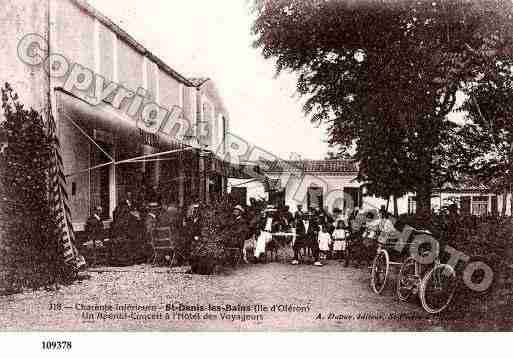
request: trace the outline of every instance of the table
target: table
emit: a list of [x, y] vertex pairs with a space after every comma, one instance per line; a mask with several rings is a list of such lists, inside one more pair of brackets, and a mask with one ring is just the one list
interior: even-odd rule
[[[295, 232], [274, 232], [276, 233], [272, 233], [273, 240], [274, 239], [275, 239], [281, 244], [286, 241], [286, 245], [287, 243], [288, 245], [289, 241], [286, 239], [291, 238], [291, 242], [290, 242], [293, 245], [295, 241], [296, 236]], [[283, 245], [282, 245], [283, 247], [285, 246]]]

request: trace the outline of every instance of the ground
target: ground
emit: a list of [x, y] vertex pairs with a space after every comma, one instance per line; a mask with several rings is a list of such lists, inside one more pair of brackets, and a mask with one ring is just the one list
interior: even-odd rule
[[[166, 268], [147, 265], [113, 268], [94, 268], [89, 271], [90, 278], [53, 292], [43, 291], [31, 292], [0, 298], [0, 328], [7, 330], [270, 330], [365, 330], [379, 331], [400, 330], [442, 330], [458, 328], [458, 320], [443, 321], [424, 312], [419, 303], [401, 303], [395, 296], [392, 288], [380, 296], [373, 293], [369, 286], [369, 273], [367, 268], [345, 268], [337, 261], [329, 261], [323, 268], [306, 265], [293, 266], [285, 262], [247, 265], [213, 276], [187, 275], [184, 268]], [[127, 304], [156, 306], [155, 311], [141, 310], [127, 310], [126, 314], [153, 315], [155, 318], [97, 319], [98, 313], [105, 313], [103, 307], [85, 311], [81, 305], [106, 305], [120, 305]], [[208, 304], [215, 306], [251, 306], [249, 312], [241, 312], [253, 315], [249, 320], [241, 321], [237, 311], [209, 311]], [[190, 308], [186, 311], [166, 311], [166, 304], [173, 304], [177, 307], [180, 303], [203, 308]], [[51, 304], [62, 304], [63, 309], [50, 308]], [[95, 319], [82, 317], [86, 313], [92, 313]], [[228, 319], [221, 319], [221, 313], [228, 314]], [[253, 311], [256, 305], [260, 305], [258, 314]], [[112, 312], [124, 314], [115, 308]], [[212, 313], [211, 319], [202, 319]], [[177, 313], [186, 314], [187, 319]]]

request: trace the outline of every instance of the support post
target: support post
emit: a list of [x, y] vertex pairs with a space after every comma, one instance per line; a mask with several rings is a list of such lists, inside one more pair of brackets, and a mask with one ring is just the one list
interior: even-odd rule
[[178, 198], [179, 206], [184, 209], [185, 203], [185, 170], [183, 160], [183, 156], [179, 155], [178, 168]]

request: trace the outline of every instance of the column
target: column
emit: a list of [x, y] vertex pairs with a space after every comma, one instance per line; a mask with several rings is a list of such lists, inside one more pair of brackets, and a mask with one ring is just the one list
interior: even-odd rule
[[223, 174], [221, 177], [220, 175], [221, 183], [221, 196], [222, 196], [226, 195], [227, 191], [227, 180], [225, 176]]
[[185, 170], [183, 162], [183, 156], [179, 154], [178, 165], [178, 202], [180, 207], [183, 208], [185, 205]]
[[199, 177], [199, 199], [200, 201], [204, 201], [206, 197], [205, 192], [206, 194], [205, 187], [205, 163], [204, 154], [203, 150], [199, 150], [199, 172], [198, 170]]
[[159, 156], [153, 159], [157, 160], [153, 163], [155, 163], [155, 183], [160, 186], [161, 168], [161, 161], [159, 160], [163, 159]]
[[[117, 199], [116, 172], [116, 168], [115, 164], [113, 164], [109, 166], [109, 200], [110, 218], [114, 219], [113, 218], [113, 212], [117, 205]], [[116, 152], [115, 145], [113, 145], [112, 155], [115, 160], [116, 157]]]

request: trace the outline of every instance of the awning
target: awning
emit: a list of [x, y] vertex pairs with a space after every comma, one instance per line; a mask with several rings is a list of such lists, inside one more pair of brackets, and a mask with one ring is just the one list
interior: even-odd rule
[[[190, 150], [196, 150], [196, 148], [186, 143], [181, 143], [161, 133], [154, 133], [145, 132], [137, 126], [136, 120], [131, 118], [123, 112], [106, 103], [94, 105], [61, 89], [55, 89], [57, 104], [60, 121], [68, 121], [79, 131], [95, 146], [109, 158], [110, 162], [100, 164], [65, 176], [74, 175], [112, 164], [117, 164], [157, 160], [164, 156]], [[120, 144], [132, 154], [126, 158], [115, 159], [100, 146], [98, 142], [114, 142]], [[156, 152], [141, 155], [139, 148], [144, 145], [154, 147]]]
[[[198, 155], [205, 152], [206, 167], [211, 173], [232, 178], [251, 178], [246, 172], [244, 166], [235, 165], [225, 161], [212, 152], [201, 149], [192, 142], [180, 142], [168, 136], [158, 132], [154, 134], [144, 131], [137, 126], [136, 120], [107, 103], [101, 103], [97, 105], [90, 104], [85, 100], [58, 88], [55, 90], [59, 115], [64, 117], [63, 121], [70, 121], [95, 145], [115, 163], [121, 163], [147, 161], [158, 161], [160, 157], [184, 150], [191, 150]], [[156, 148], [156, 153], [124, 159], [114, 161], [95, 141], [122, 143], [124, 148], [132, 148], [132, 153], [138, 153], [138, 146], [147, 145]], [[103, 164], [89, 169], [90, 170], [108, 164]], [[258, 173], [258, 170], [253, 169], [252, 173]]]
[[227, 173], [226, 177], [232, 178], [243, 179], [257, 179], [261, 181], [265, 181], [266, 177], [262, 170], [260, 166], [252, 163], [240, 163], [236, 164], [225, 162], [227, 167]]
[[84, 100], [73, 95], [59, 88], [55, 89], [59, 114], [72, 121], [82, 129], [90, 136], [94, 136], [95, 133], [104, 133], [114, 135], [114, 140], [122, 142], [130, 146], [148, 145], [163, 151], [168, 150], [178, 149], [191, 146], [185, 143], [177, 141], [168, 136], [161, 133], [152, 133], [144, 131], [137, 126], [136, 120], [119, 110], [106, 103], [101, 103], [97, 105], [93, 105]]

